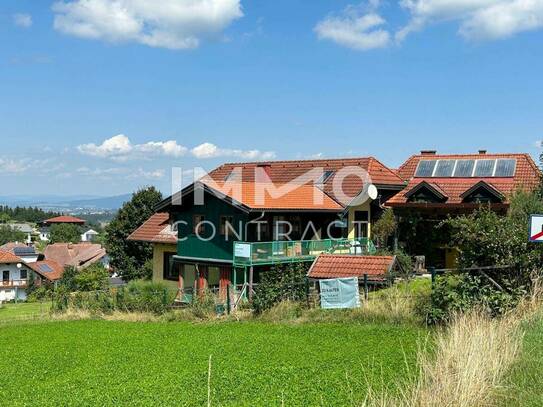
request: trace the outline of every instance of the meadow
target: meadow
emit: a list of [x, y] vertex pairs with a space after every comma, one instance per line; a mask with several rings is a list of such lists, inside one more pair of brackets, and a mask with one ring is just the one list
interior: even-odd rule
[[211, 406], [288, 406], [313, 405], [332, 406], [359, 405], [364, 401], [369, 385], [376, 391], [392, 393], [417, 371], [416, 356], [418, 346], [426, 340], [427, 331], [412, 325], [390, 324], [349, 324], [311, 323], [297, 324], [249, 322], [194, 323], [184, 322], [117, 322], [98, 320], [73, 321], [32, 321], [3, 324], [0, 330], [0, 371], [5, 379], [0, 387], [0, 399], [10, 402], [10, 406], [49, 405], [172, 405], [195, 406], [207, 405], [209, 392]]

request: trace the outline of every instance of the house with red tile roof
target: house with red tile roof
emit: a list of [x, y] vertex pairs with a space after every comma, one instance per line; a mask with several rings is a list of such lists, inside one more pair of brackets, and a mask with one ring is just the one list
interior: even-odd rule
[[[530, 191], [537, 187], [541, 176], [541, 172], [529, 154], [511, 153], [493, 154], [481, 149], [477, 154], [439, 154], [435, 151], [427, 150], [409, 158], [396, 172], [406, 183], [406, 188], [386, 201], [386, 205], [392, 208], [399, 219], [403, 219], [405, 227], [409, 219], [416, 219], [417, 229], [411, 238], [406, 238], [407, 233], [402, 233], [411, 254], [426, 254], [429, 259], [426, 263], [441, 267], [454, 267], [457, 251], [453, 248], [447, 246], [447, 242], [439, 239], [445, 235], [445, 231], [436, 229], [437, 224], [448, 216], [469, 213], [485, 205], [498, 212], [505, 213], [509, 206], [511, 196], [516, 190]], [[430, 247], [428, 240], [439, 243]]]
[[28, 285], [31, 273], [33, 273], [33, 269], [20, 258], [12, 253], [5, 251], [0, 251], [0, 271], [1, 275], [0, 284], [0, 303], [11, 301], [26, 300], [26, 289]]
[[[311, 261], [321, 252], [333, 250], [351, 253], [366, 251], [371, 234], [371, 227], [382, 211], [382, 203], [405, 187], [405, 183], [396, 172], [372, 157], [357, 158], [230, 163], [219, 166], [206, 176], [184, 188], [158, 205], [155, 214], [129, 236], [129, 240], [153, 243], [154, 249], [154, 279], [168, 281], [186, 288], [201, 286], [222, 289], [227, 282], [238, 283], [257, 282], [261, 271], [270, 267], [273, 263], [292, 260]], [[332, 238], [344, 239], [341, 247], [331, 242]]]
[[86, 222], [85, 220], [69, 215], [63, 215], [51, 218], [45, 220], [40, 223], [40, 232], [39, 236], [41, 241], [48, 241], [50, 236], [50, 230], [51, 226], [61, 224], [70, 224], [79, 226], [83, 226]]

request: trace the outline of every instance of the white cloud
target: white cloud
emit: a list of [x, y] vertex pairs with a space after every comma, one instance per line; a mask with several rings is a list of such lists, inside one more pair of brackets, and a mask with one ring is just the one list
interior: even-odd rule
[[109, 158], [118, 161], [124, 161], [130, 159], [135, 159], [139, 158], [144, 159], [154, 156], [161, 156], [180, 157], [186, 153], [187, 148], [178, 144], [175, 140], [150, 142], [143, 144], [132, 144], [127, 136], [120, 134], [105, 140], [99, 145], [92, 143], [80, 145], [77, 148], [79, 152], [86, 155], [103, 158]]
[[199, 145], [191, 150], [191, 153], [197, 158], [205, 158], [228, 157], [233, 157], [250, 160], [267, 160], [275, 158], [275, 153], [271, 151], [250, 150], [230, 149], [220, 148], [214, 144], [206, 142]]
[[185, 154], [188, 148], [178, 145], [176, 141], [171, 140], [164, 142], [149, 142], [145, 144], [135, 146], [136, 150], [140, 151], [144, 153], [149, 153], [159, 155], [171, 156], [175, 157], [179, 157]]
[[24, 159], [0, 158], [0, 173], [18, 174], [26, 172], [30, 168], [30, 164], [28, 160]]
[[543, 27], [543, 0], [412, 0], [401, 0], [400, 5], [411, 14], [410, 22], [396, 33], [396, 39], [401, 42], [409, 33], [421, 30], [428, 25], [448, 21], [459, 21], [459, 34], [469, 40], [493, 40], [509, 37], [520, 32], [538, 29]]
[[102, 144], [98, 145], [92, 143], [80, 145], [77, 147], [80, 152], [86, 155], [105, 158], [114, 158], [123, 157], [129, 154], [134, 149], [127, 136], [120, 134], [105, 140]]
[[13, 15], [13, 23], [17, 26], [23, 28], [27, 28], [31, 27], [33, 23], [32, 16], [28, 14], [20, 13], [18, 13]]
[[361, 5], [356, 7], [351, 5], [346, 8], [338, 15], [330, 15], [318, 23], [314, 29], [320, 39], [324, 39], [331, 40], [343, 46], [359, 50], [369, 50], [379, 48], [383, 48], [389, 46], [391, 41], [391, 36], [389, 32], [381, 27], [387, 23], [376, 11], [379, 5], [379, 1], [372, 1], [366, 6]]
[[54, 2], [53, 10], [55, 14], [54, 26], [58, 31], [74, 36], [111, 42], [135, 42], [154, 47], [162, 47], [172, 49], [189, 49], [198, 47], [203, 39], [216, 35], [222, 31], [235, 20], [243, 16], [240, 0], [76, 0]]

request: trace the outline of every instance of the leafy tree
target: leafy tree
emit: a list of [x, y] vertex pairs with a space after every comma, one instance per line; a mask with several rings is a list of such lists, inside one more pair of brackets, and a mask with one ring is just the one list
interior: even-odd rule
[[79, 226], [72, 224], [53, 224], [50, 229], [50, 237], [49, 239], [50, 243], [76, 243], [80, 242], [81, 236], [81, 230]]
[[[541, 274], [541, 266], [543, 258], [543, 247], [539, 244], [528, 242], [528, 225], [530, 213], [541, 213], [543, 206], [538, 190], [533, 192], [517, 192], [510, 197], [510, 208], [506, 216], [502, 216], [485, 206], [471, 214], [449, 219], [443, 223], [450, 228], [452, 242], [460, 251], [458, 262], [462, 272], [449, 274], [437, 278], [435, 289], [432, 294], [432, 308], [429, 314], [430, 320], [435, 321], [446, 319], [454, 311], [463, 311], [477, 305], [486, 307], [492, 315], [498, 315], [515, 306], [518, 302], [531, 288], [531, 279], [534, 274]], [[474, 267], [501, 266], [487, 270], [483, 274], [475, 270], [462, 270]]]
[[309, 267], [309, 263], [289, 263], [275, 266], [269, 271], [263, 272], [260, 276], [260, 283], [256, 289], [253, 303], [255, 311], [259, 313], [272, 307], [276, 304], [284, 300], [301, 301], [306, 298], [306, 277]]
[[4, 224], [8, 223], [11, 219], [10, 215], [6, 213], [0, 213], [0, 224]]
[[103, 290], [109, 286], [109, 273], [102, 264], [96, 263], [81, 270], [75, 275], [74, 280], [75, 285], [78, 291], [92, 291]]
[[386, 246], [389, 239], [394, 233], [396, 231], [397, 225], [396, 219], [393, 210], [390, 208], [386, 208], [383, 212], [380, 217], [375, 223], [372, 228], [372, 233], [374, 237], [375, 235], [377, 245], [381, 247]]
[[0, 225], [0, 245], [10, 242], [20, 242], [25, 241], [26, 237], [25, 233], [21, 232], [18, 230], [14, 229], [7, 225]]
[[106, 289], [109, 285], [109, 273], [101, 263], [95, 263], [79, 271], [76, 267], [70, 266], [65, 268], [62, 278], [59, 283], [64, 288], [69, 292], [80, 291], [96, 291]]
[[149, 269], [144, 267], [146, 261], [152, 258], [152, 247], [150, 243], [129, 241], [126, 239], [131, 233], [148, 219], [154, 212], [154, 208], [162, 199], [162, 195], [155, 187], [150, 187], [140, 190], [133, 194], [132, 199], [124, 204], [115, 217], [105, 229], [106, 234], [105, 239], [105, 243], [107, 251], [110, 257], [110, 264], [126, 281], [141, 278], [150, 278]]

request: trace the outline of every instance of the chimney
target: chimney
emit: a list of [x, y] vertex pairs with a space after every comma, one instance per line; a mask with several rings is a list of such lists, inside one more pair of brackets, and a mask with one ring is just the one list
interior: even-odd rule
[[269, 164], [263, 163], [265, 164], [258, 164], [255, 169], [255, 181], [258, 183], [265, 183], [270, 182], [271, 165]]
[[485, 155], [487, 152], [488, 151], [484, 149], [480, 149], [479, 151], [478, 149], [478, 154], [483, 155]]
[[420, 154], [423, 155], [436, 155], [437, 151], [435, 150], [421, 150]]

